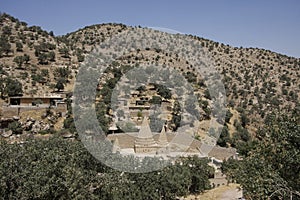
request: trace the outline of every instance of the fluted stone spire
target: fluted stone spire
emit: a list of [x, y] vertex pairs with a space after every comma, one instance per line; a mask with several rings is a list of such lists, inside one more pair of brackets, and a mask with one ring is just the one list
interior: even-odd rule
[[146, 118], [145, 116], [142, 123], [142, 124], [137, 137], [140, 138], [153, 138], [153, 134], [152, 133], [147, 119]]
[[117, 127], [115, 122], [114, 121], [111, 127], [109, 127], [110, 132], [111, 130], [114, 135], [114, 133], [117, 129], [118, 131], [118, 127]]
[[120, 148], [118, 138], [116, 137], [113, 144], [112, 151], [113, 153], [117, 153], [115, 152], [120, 151]]
[[159, 136], [158, 143], [158, 145], [162, 147], [166, 147], [168, 143], [167, 137], [165, 129], [164, 125]]
[[154, 151], [157, 146], [157, 145], [153, 137], [153, 135], [149, 126], [148, 120], [145, 118], [144, 118], [140, 129], [138, 134], [135, 140], [135, 152], [138, 153], [143, 153], [150, 152]]

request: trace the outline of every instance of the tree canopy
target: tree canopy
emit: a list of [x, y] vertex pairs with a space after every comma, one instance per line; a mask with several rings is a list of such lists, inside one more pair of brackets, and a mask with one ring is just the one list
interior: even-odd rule
[[0, 78], [0, 88], [1, 96], [2, 98], [7, 95], [10, 96], [15, 96], [19, 95], [23, 93], [22, 84], [22, 83], [17, 80], [10, 77], [5, 77], [7, 78]]
[[114, 170], [97, 161], [84, 147], [83, 144], [77, 141], [69, 141], [58, 137], [54, 137], [47, 141], [36, 140], [28, 141], [22, 145], [18, 144], [8, 144], [4, 142], [0, 142], [0, 195], [5, 199], [117, 199], [174, 199], [179, 196], [184, 196], [191, 193], [198, 193], [210, 188], [208, 178], [212, 172], [212, 168], [207, 165], [208, 160], [195, 157], [191, 157], [178, 159], [174, 165], [171, 165], [159, 171], [138, 174], [134, 173], [126, 173]]
[[300, 134], [299, 116], [281, 116], [277, 117], [273, 115], [268, 121], [269, 121], [264, 128], [257, 133], [258, 140], [256, 144], [254, 144], [251, 151], [241, 161], [229, 160], [223, 164], [223, 170], [229, 178], [235, 180], [242, 185], [245, 195], [250, 199], [291, 199], [300, 199], [300, 140]]

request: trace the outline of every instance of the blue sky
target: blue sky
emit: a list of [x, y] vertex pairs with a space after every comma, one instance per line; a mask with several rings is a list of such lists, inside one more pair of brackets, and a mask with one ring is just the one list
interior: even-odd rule
[[257, 47], [267, 49], [284, 54], [300, 58], [300, 1], [298, 0], [228, 0], [176, 0], [109, 0], [105, 1], [99, 0], [31, 0], [0, 0], [0, 11], [5, 12], [31, 25], [37, 25], [48, 31], [52, 30], [57, 36], [71, 32], [88, 25], [111, 22], [123, 23], [127, 25], [137, 26], [158, 27], [170, 28], [181, 32], [195, 35], [234, 46], [241, 47]]

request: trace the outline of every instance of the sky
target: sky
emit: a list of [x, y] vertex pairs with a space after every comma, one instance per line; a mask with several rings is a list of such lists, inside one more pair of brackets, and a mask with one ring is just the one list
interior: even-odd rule
[[61, 35], [72, 32], [89, 25], [113, 22], [116, 23], [122, 23], [126, 25], [148, 27], [158, 27], [172, 29], [183, 33], [195, 35], [208, 39], [238, 47], [254, 47], [267, 49], [273, 51], [290, 56], [300, 58], [300, 0], [195, 0], [89, 0], [0, 0], [0, 12], [5, 12], [31, 25], [37, 25], [48, 31], [53, 31], [55, 35]]

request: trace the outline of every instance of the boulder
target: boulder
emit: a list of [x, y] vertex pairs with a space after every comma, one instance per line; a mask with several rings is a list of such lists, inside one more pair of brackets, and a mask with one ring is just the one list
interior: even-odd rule
[[15, 120], [19, 120], [21, 118], [18, 116], [13, 116], [14, 121]]
[[2, 134], [2, 136], [6, 138], [10, 137], [13, 133], [11, 130], [7, 130], [9, 131], [4, 131]]

